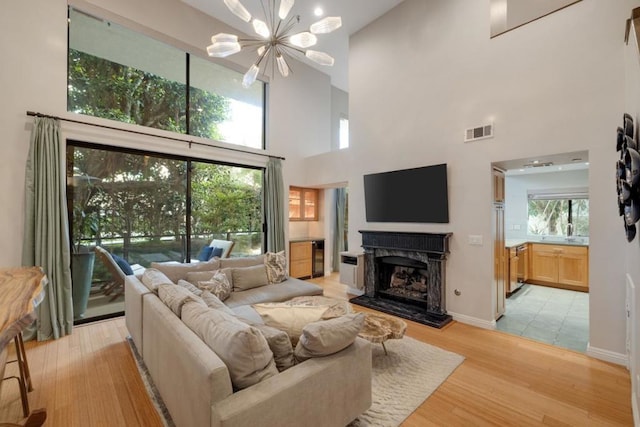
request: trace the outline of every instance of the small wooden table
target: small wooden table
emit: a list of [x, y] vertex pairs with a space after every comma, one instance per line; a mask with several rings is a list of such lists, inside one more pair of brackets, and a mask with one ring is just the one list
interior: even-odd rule
[[402, 339], [407, 327], [406, 322], [396, 318], [380, 314], [369, 313], [365, 313], [365, 323], [362, 329], [358, 335], [363, 338], [373, 343], [380, 343], [382, 346], [386, 355], [388, 354], [384, 343], [389, 339]]
[[[46, 410], [40, 409], [30, 413], [27, 392], [33, 389], [22, 336], [22, 331], [36, 320], [35, 308], [44, 298], [44, 288], [48, 281], [46, 276], [40, 267], [23, 267], [19, 268], [0, 269], [0, 381], [4, 376], [4, 372], [7, 361], [7, 347], [11, 340], [15, 341], [17, 361], [19, 369], [19, 377], [8, 377], [17, 379], [19, 384], [24, 415], [27, 419], [23, 426], [41, 426], [46, 419]], [[0, 427], [18, 425], [7, 423], [0, 423]]]

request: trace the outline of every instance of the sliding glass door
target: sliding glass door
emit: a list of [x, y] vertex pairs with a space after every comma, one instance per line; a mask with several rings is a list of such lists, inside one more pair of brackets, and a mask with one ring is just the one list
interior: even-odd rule
[[[174, 157], [74, 142], [69, 142], [67, 149], [67, 196], [71, 239], [73, 252], [93, 252], [95, 246], [100, 246], [134, 268], [149, 267], [152, 262], [188, 262], [196, 258], [201, 248], [215, 238], [235, 241], [232, 256], [261, 253], [263, 249], [263, 169], [214, 163], [187, 158]], [[104, 305], [114, 305], [110, 312], [122, 312], [124, 297], [107, 265], [97, 257], [94, 266], [89, 304], [84, 319], [105, 314]], [[102, 307], [97, 311], [93, 309], [92, 300]]]

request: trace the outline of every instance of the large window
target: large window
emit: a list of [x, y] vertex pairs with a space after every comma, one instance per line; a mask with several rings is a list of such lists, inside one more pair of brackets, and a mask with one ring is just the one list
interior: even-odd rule
[[569, 192], [528, 192], [528, 234], [540, 236], [589, 236], [589, 201], [586, 191], [573, 191]]
[[[67, 150], [67, 187], [72, 239], [76, 250], [87, 249], [95, 245], [101, 245], [111, 252], [123, 257], [131, 264], [138, 264], [147, 267], [154, 261], [185, 261], [196, 258], [201, 247], [215, 238], [235, 241], [232, 256], [261, 253], [263, 248], [262, 169], [210, 163], [185, 158], [165, 157], [155, 154], [117, 151], [79, 143], [69, 143]], [[101, 274], [98, 264], [94, 277]]]
[[69, 15], [68, 88], [68, 111], [191, 135], [259, 149], [264, 148], [264, 83], [258, 82], [249, 89], [242, 88], [242, 74], [185, 52], [114, 23], [105, 21], [70, 8]]

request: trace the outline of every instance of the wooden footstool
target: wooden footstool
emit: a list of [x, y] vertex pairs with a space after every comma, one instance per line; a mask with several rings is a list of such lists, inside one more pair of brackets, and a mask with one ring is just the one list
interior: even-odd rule
[[384, 315], [369, 313], [365, 313], [365, 323], [361, 331], [358, 335], [363, 338], [373, 343], [380, 343], [384, 350], [386, 356], [387, 352], [384, 342], [389, 339], [401, 339], [404, 335], [407, 326], [406, 322], [399, 319]]

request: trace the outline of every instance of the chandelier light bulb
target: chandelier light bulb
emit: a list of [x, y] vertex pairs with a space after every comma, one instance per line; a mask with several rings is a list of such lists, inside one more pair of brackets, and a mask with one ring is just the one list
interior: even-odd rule
[[335, 61], [333, 57], [324, 52], [311, 50], [307, 50], [304, 55], [309, 59], [321, 65], [329, 66], [333, 66]]
[[281, 20], [287, 19], [286, 18], [294, 4], [294, 0], [281, 0], [280, 2], [279, 13], [278, 15]]
[[241, 50], [241, 45], [237, 42], [216, 42], [211, 45], [207, 47], [207, 52], [209, 56], [223, 58], [229, 56], [238, 52]]
[[242, 20], [245, 22], [249, 22], [251, 19], [251, 15], [245, 7], [241, 4], [239, 0], [224, 0], [225, 5], [229, 8], [229, 10]]
[[311, 25], [310, 32], [314, 34], [323, 34], [330, 33], [334, 31], [342, 26], [342, 22], [341, 17], [327, 17]]
[[252, 22], [254, 30], [257, 34], [266, 39], [270, 37], [271, 33], [266, 23], [258, 19], [254, 19]]
[[254, 64], [250, 68], [245, 74], [243, 78], [243, 82], [242, 84], [244, 88], [249, 88], [256, 80], [257, 76], [259, 72], [259, 68], [258, 66]]
[[284, 57], [279, 53], [276, 56], [276, 61], [278, 69], [280, 73], [283, 77], [287, 77], [289, 74], [289, 67]]
[[211, 42], [214, 44], [218, 42], [235, 43], [239, 42], [238, 41], [238, 37], [235, 35], [224, 33], [219, 33], [211, 37]]
[[310, 25], [312, 26], [308, 29], [314, 34], [326, 34], [336, 30], [342, 26], [342, 19], [338, 16], [328, 16], [322, 19], [315, 23]]
[[262, 56], [264, 53], [266, 49], [266, 45], [261, 45], [257, 50], [257, 52], [258, 56]]
[[289, 40], [292, 45], [302, 48], [307, 48], [313, 46], [317, 43], [317, 38], [314, 34], [307, 32], [300, 32], [302, 33], [295, 34], [290, 37]]

